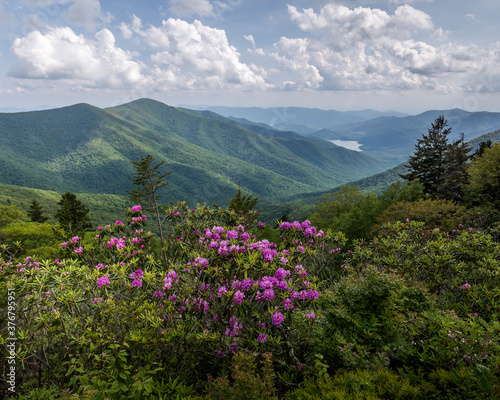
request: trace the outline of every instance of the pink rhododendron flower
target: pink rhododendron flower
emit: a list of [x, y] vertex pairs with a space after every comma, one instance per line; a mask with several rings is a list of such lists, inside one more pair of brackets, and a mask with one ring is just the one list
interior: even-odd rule
[[135, 287], [140, 288], [142, 287], [142, 283], [141, 279], [134, 279], [131, 285], [131, 287]]
[[282, 313], [278, 311], [276, 311], [272, 316], [272, 324], [279, 328], [280, 327], [282, 326], [282, 322], [284, 322], [284, 317]]
[[233, 297], [233, 300], [236, 304], [241, 305], [245, 297], [245, 294], [239, 290], [237, 291], [236, 291]]
[[140, 205], [136, 205], [132, 207], [131, 210], [133, 212], [137, 212], [142, 210], [142, 207]]
[[107, 285], [111, 283], [108, 277], [106, 276], [98, 278], [97, 282], [97, 286], [100, 287], [106, 286]]

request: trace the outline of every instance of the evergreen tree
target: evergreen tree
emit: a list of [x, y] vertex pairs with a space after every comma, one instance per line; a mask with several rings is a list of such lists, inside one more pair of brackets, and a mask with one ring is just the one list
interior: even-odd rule
[[447, 122], [443, 116], [439, 116], [434, 122], [428, 130], [428, 135], [422, 135], [422, 139], [418, 139], [414, 153], [409, 159], [408, 163], [405, 165], [409, 172], [400, 176], [404, 179], [410, 181], [417, 179], [423, 184], [424, 189], [424, 193], [431, 195], [433, 197], [437, 197], [437, 189], [441, 183], [444, 173], [444, 163], [445, 155], [448, 144], [448, 136], [451, 132], [451, 128], [447, 128]]
[[479, 146], [474, 153], [473, 153], [470, 158], [472, 162], [474, 160], [479, 157], [480, 157], [484, 154], [485, 150], [492, 147], [493, 143], [492, 141], [488, 139], [488, 140], [480, 142]]
[[130, 179], [136, 188], [131, 191], [127, 191], [130, 195], [130, 199], [136, 204], [140, 205], [147, 211], [154, 214], [156, 218], [165, 265], [167, 265], [166, 255], [164, 249], [164, 238], [161, 225], [160, 210], [158, 203], [159, 196], [158, 191], [169, 184], [164, 178], [172, 172], [161, 173], [159, 169], [164, 163], [164, 160], [152, 167], [155, 158], [148, 154], [138, 162], [132, 161], [133, 166], [135, 170], [134, 177]]
[[81, 233], [92, 228], [92, 224], [88, 215], [89, 211], [76, 197], [77, 195], [67, 192], [62, 195], [61, 199], [57, 204], [60, 206], [56, 213], [55, 217], [63, 229], [67, 232], [71, 234]]
[[462, 188], [466, 181], [466, 176], [467, 163], [469, 159], [468, 153], [470, 149], [466, 143], [463, 136], [457, 141], [453, 143], [448, 143], [448, 137], [451, 132], [446, 119], [440, 115], [434, 122], [428, 130], [428, 134], [419, 139], [415, 147], [415, 151], [405, 166], [408, 170], [407, 174], [399, 175], [404, 179], [410, 181], [419, 179], [423, 186], [424, 193], [429, 195], [433, 198], [440, 198], [460, 202], [462, 195]]
[[229, 208], [233, 210], [237, 213], [241, 213], [245, 214], [254, 208], [260, 196], [255, 196], [251, 194], [243, 195], [241, 189], [240, 183], [234, 197], [230, 199], [228, 204]]
[[464, 185], [466, 185], [468, 176], [467, 172], [468, 164], [470, 157], [468, 154], [471, 149], [465, 140], [463, 133], [460, 139], [448, 145], [445, 153], [444, 168], [444, 174], [439, 186], [437, 188], [437, 197], [441, 199], [450, 200], [458, 204], [462, 203]]
[[48, 219], [48, 217], [44, 216], [44, 212], [43, 208], [37, 201], [33, 199], [28, 211], [27, 212], [28, 217], [30, 218], [32, 222], [45, 223]]

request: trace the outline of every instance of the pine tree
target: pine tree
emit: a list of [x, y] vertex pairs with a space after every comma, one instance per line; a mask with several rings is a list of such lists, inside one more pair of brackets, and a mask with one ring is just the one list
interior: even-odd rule
[[48, 219], [48, 217], [44, 216], [44, 212], [43, 208], [37, 201], [33, 199], [28, 211], [27, 212], [28, 217], [30, 218], [32, 222], [45, 223]]
[[260, 196], [255, 196], [251, 194], [243, 195], [241, 190], [240, 183], [234, 197], [230, 199], [228, 204], [229, 208], [233, 210], [237, 213], [245, 214], [254, 208]]
[[158, 203], [159, 196], [158, 191], [169, 184], [164, 178], [172, 172], [162, 173], [158, 169], [164, 164], [164, 160], [154, 166], [150, 165], [154, 162], [154, 157], [148, 154], [138, 162], [132, 161], [133, 166], [135, 170], [133, 178], [129, 178], [136, 187], [133, 191], [127, 191], [130, 195], [130, 199], [136, 204], [141, 205], [145, 210], [154, 214], [156, 218], [164, 260], [167, 266], [166, 255], [164, 249], [164, 238], [161, 225], [160, 210]]
[[448, 143], [448, 137], [452, 129], [447, 127], [447, 121], [443, 116], [439, 116], [434, 122], [428, 130], [428, 134], [419, 139], [415, 147], [415, 151], [405, 166], [408, 170], [407, 174], [399, 175], [404, 179], [411, 181], [419, 179], [423, 186], [424, 194], [429, 194], [431, 198], [438, 199], [452, 200], [459, 203], [462, 198], [462, 190], [467, 180], [467, 169], [470, 149], [462, 134], [460, 139], [452, 143]]
[[62, 195], [61, 200], [57, 203], [60, 207], [57, 211], [55, 217], [63, 229], [67, 232], [71, 234], [81, 233], [92, 228], [92, 224], [88, 215], [89, 211], [76, 197], [77, 195], [67, 192]]
[[451, 132], [451, 128], [447, 128], [447, 122], [443, 116], [439, 116], [428, 130], [428, 135], [422, 135], [422, 139], [418, 139], [414, 153], [409, 159], [408, 163], [405, 165], [409, 172], [400, 176], [404, 179], [410, 181], [417, 179], [423, 184], [424, 189], [424, 193], [431, 195], [431, 197], [437, 197], [437, 192], [438, 188], [441, 184], [445, 171], [444, 163], [445, 155], [448, 145], [448, 136]]
[[463, 189], [467, 183], [468, 175], [467, 171], [468, 167], [468, 162], [470, 158], [468, 154], [471, 149], [465, 140], [463, 133], [460, 139], [448, 145], [446, 150], [443, 168], [444, 172], [442, 179], [436, 190], [437, 197], [441, 199], [450, 200], [458, 204], [462, 203], [463, 193]]

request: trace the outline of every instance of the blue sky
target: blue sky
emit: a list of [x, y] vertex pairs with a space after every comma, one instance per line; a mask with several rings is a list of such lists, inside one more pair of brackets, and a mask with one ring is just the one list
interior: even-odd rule
[[162, 1], [100, 0], [0, 0], [0, 107], [36, 108], [42, 106], [60, 106], [86, 102], [102, 107], [120, 104], [142, 97], [150, 97], [171, 105], [282, 106], [318, 107], [323, 109], [356, 110], [367, 108], [417, 113], [430, 109], [462, 108], [471, 111], [500, 111], [500, 6], [497, 0], [361, 0], [168, 0]]

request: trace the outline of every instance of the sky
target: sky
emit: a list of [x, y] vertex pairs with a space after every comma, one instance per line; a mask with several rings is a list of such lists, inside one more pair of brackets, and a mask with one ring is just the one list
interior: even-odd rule
[[118, 105], [143, 97], [155, 99], [170, 105], [190, 105], [279, 107], [296, 106], [344, 111], [370, 108], [382, 111], [393, 110], [414, 114], [427, 110], [459, 108], [469, 111], [500, 111], [500, 3], [496, 0], [287, 0], [16, 0], [0, 0], [0, 109], [13, 108], [30, 109], [64, 106], [84, 102], [103, 107]]

